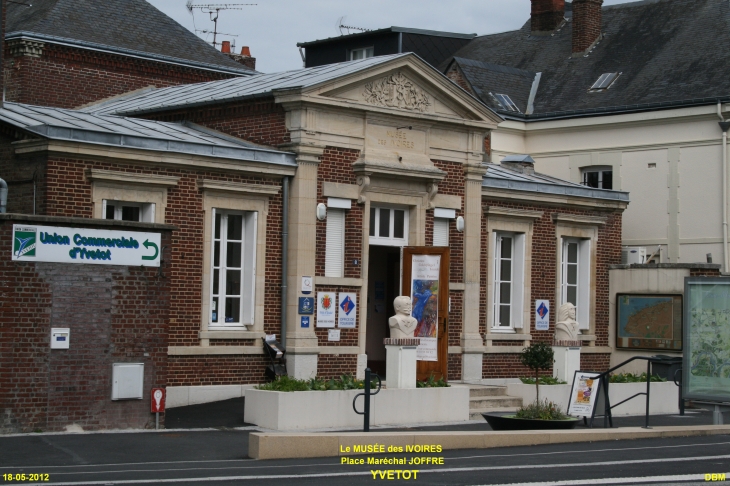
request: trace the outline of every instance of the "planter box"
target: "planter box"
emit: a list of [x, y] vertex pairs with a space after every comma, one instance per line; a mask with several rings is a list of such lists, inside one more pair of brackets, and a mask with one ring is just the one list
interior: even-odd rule
[[[679, 388], [672, 382], [655, 382], [651, 384], [650, 399], [650, 415], [670, 414], [679, 412], [678, 404]], [[547, 399], [559, 405], [561, 409], [567, 410], [571, 385], [540, 385], [540, 400]], [[646, 391], [646, 383], [610, 383], [609, 388], [609, 397], [612, 405], [620, 402], [637, 393]], [[612, 410], [612, 416], [645, 415], [646, 397], [639, 396], [619, 406]], [[534, 401], [536, 396], [535, 385], [519, 384], [507, 384], [507, 392], [509, 396], [521, 397], [524, 405]]]
[[[361, 427], [363, 423], [363, 416], [355, 413], [352, 407], [353, 398], [363, 390], [331, 391], [280, 392], [251, 389], [246, 391], [244, 421], [266, 428], [276, 430], [292, 430]], [[371, 410], [370, 425], [406, 425], [445, 422], [469, 421], [469, 387], [446, 387], [444, 388], [384, 389], [371, 398]], [[358, 410], [363, 411], [364, 396], [357, 399]]]

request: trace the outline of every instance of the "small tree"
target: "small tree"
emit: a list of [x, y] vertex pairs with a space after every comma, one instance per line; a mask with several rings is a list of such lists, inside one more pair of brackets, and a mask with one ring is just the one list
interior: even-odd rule
[[552, 347], [548, 344], [544, 342], [540, 342], [536, 343], [532, 343], [530, 347], [524, 348], [520, 357], [521, 363], [533, 371], [536, 381], [536, 389], [537, 393], [536, 398], [536, 402], [539, 402], [539, 376], [540, 370], [547, 370], [552, 367], [554, 360], [554, 353]]

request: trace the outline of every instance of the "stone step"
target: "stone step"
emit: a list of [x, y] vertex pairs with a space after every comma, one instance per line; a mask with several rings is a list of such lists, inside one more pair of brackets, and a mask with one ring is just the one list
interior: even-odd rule
[[488, 408], [476, 409], [470, 410], [469, 420], [485, 420], [481, 413], [506, 412], [516, 412], [518, 407], [500, 407], [498, 408]]
[[522, 400], [521, 398], [505, 396], [485, 396], [479, 397], [470, 398], [470, 410], [477, 409], [487, 408], [491, 409], [495, 408], [512, 407], [516, 408], [522, 406]]
[[497, 396], [506, 396], [506, 392], [507, 388], [503, 386], [471, 386], [470, 389], [470, 397]]

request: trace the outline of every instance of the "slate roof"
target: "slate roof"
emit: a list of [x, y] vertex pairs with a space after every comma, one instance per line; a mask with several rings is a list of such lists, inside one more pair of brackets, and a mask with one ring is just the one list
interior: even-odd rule
[[[534, 104], [534, 114], [526, 119], [651, 109], [716, 103], [718, 99], [730, 100], [730, 78], [727, 74], [730, 58], [730, 4], [727, 0], [646, 0], [603, 7], [603, 40], [585, 57], [572, 57], [572, 17], [571, 4], [566, 2], [566, 17], [571, 20], [552, 35], [531, 35], [529, 20], [520, 30], [477, 37], [454, 55], [456, 59], [439, 66], [445, 72], [453, 61], [458, 63], [482, 100], [490, 106], [495, 106], [483, 93], [503, 89], [514, 101], [527, 99], [530, 89], [526, 83], [514, 83], [519, 77], [495, 74], [495, 69], [469, 66], [464, 59], [542, 73]], [[607, 91], [590, 93], [589, 89], [602, 73], [623, 73]], [[501, 110], [502, 115], [514, 115]]]
[[76, 110], [35, 106], [6, 102], [0, 110], [0, 121], [25, 131], [48, 139], [73, 141], [110, 146], [119, 146], [158, 151], [270, 163], [280, 165], [297, 166], [294, 154], [263, 148], [229, 136], [196, 126], [107, 115], [90, 114]]
[[104, 50], [169, 62], [176, 62], [196, 67], [239, 74], [251, 74], [256, 72], [229, 58], [144, 0], [30, 0], [7, 3], [6, 40], [23, 36], [46, 41]]
[[132, 115], [166, 110], [270, 95], [275, 90], [303, 88], [312, 86], [369, 68], [376, 65], [388, 62], [399, 57], [412, 56], [411, 52], [365, 59], [277, 73], [257, 75], [210, 82], [175, 86], [142, 92], [136, 95], [111, 100], [86, 107], [83, 111], [102, 114]]
[[530, 174], [521, 173], [498, 164], [484, 164], [487, 173], [483, 178], [482, 187], [549, 194], [624, 201], [629, 202], [629, 193], [615, 190], [597, 189], [538, 173]]
[[537, 73], [511, 67], [457, 57], [453, 59], [459, 66], [471, 85], [475, 93], [482, 101], [495, 110], [505, 111], [494, 95], [499, 94], [507, 94], [517, 106], [522, 113], [526, 113], [529, 99], [530, 90]]

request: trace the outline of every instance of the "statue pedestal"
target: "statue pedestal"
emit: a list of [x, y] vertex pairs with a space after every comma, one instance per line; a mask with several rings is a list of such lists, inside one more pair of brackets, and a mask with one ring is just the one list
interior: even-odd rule
[[416, 367], [417, 359], [416, 350], [420, 342], [418, 338], [395, 339], [391, 338], [385, 338], [384, 342], [386, 349], [386, 380], [388, 389], [400, 389], [416, 388]]
[[565, 381], [569, 384], [572, 383], [575, 371], [580, 370], [580, 351], [581, 341], [555, 341], [552, 347], [554, 354], [553, 377], [559, 380]]

